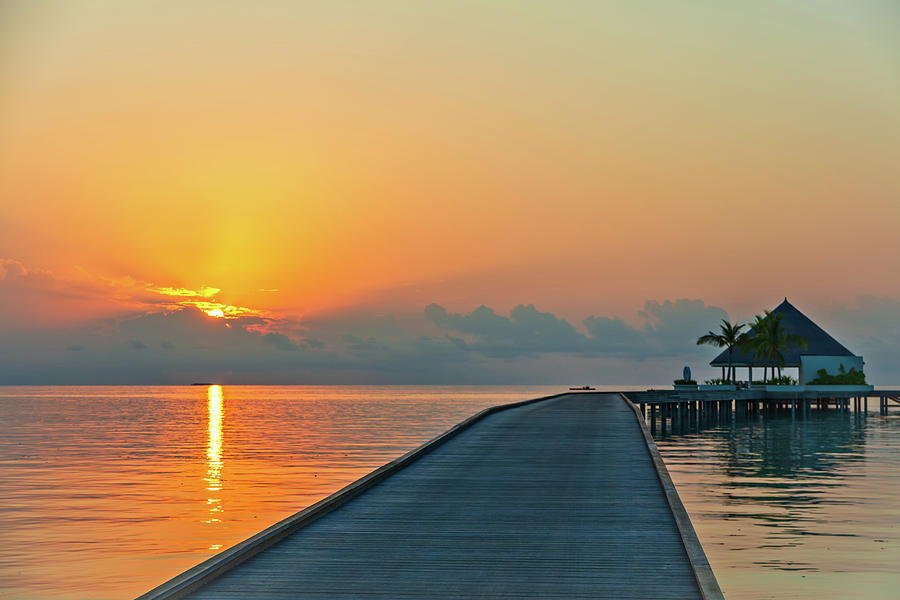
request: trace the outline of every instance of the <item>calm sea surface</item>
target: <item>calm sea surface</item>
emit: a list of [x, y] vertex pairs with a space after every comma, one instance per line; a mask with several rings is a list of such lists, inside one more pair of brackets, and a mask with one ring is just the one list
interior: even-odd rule
[[[197, 386], [193, 387], [0, 387], [0, 598], [124, 598], [136, 596], [206, 558], [331, 493], [485, 407], [562, 391], [559, 387], [425, 387]], [[900, 598], [900, 475], [899, 416], [879, 417], [876, 407], [866, 418], [824, 413], [805, 420], [741, 418], [713, 427], [656, 437], [728, 599], [745, 598]]]
[[155, 386], [151, 387], [0, 387], [0, 598], [33, 599], [127, 598], [136, 596], [212, 555], [324, 497], [431, 438], [485, 407], [560, 392], [566, 388], [510, 387]]
[[815, 411], [809, 418], [791, 418], [789, 411], [777, 417], [738, 417], [706, 429], [655, 435], [656, 441], [727, 599], [900, 599], [900, 406], [887, 417], [878, 415], [878, 400], [873, 400], [868, 414]]

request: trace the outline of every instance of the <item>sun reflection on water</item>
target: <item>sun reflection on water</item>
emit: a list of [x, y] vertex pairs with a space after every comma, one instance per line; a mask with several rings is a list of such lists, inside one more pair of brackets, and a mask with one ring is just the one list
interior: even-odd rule
[[[221, 473], [223, 465], [222, 456], [222, 421], [224, 416], [222, 387], [218, 385], [211, 385], [208, 389], [208, 438], [206, 455], [207, 459], [207, 472], [204, 480], [207, 485], [206, 490], [210, 492], [218, 492], [222, 490]], [[217, 497], [208, 497], [207, 502], [209, 513], [207, 524], [221, 522], [217, 515], [222, 512], [221, 499]]]

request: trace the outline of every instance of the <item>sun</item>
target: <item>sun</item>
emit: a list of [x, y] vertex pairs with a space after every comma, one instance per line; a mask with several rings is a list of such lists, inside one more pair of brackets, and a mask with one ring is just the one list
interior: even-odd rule
[[219, 308], [213, 308], [215, 309], [205, 310], [206, 314], [212, 317], [219, 318], [223, 318], [225, 315], [223, 310]]

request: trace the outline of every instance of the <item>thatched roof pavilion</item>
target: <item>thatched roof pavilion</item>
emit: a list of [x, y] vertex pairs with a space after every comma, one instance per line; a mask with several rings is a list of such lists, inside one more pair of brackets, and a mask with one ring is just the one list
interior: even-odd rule
[[[855, 368], [862, 372], [863, 358], [855, 355], [795, 307], [786, 299], [769, 314], [782, 316], [781, 325], [791, 333], [799, 335], [806, 339], [808, 345], [806, 350], [794, 345], [783, 352], [785, 367], [796, 367], [800, 369], [799, 383], [803, 384], [816, 377], [817, 370], [824, 368], [829, 373], [836, 374], [841, 364], [846, 369]], [[719, 354], [709, 365], [716, 367], [726, 367], [730, 364], [737, 367], [768, 367], [779, 366], [772, 361], [755, 357], [750, 353], [735, 347], [730, 363], [727, 349]]]

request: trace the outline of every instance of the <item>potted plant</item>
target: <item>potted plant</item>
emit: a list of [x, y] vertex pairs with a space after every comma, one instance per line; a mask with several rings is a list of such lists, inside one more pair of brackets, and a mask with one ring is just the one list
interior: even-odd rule
[[696, 381], [692, 379], [677, 379], [673, 381], [674, 389], [677, 390], [694, 390], [698, 389], [698, 385]]
[[732, 383], [727, 379], [717, 378], [712, 378], [714, 379], [705, 380], [704, 383], [698, 386], [699, 390], [704, 391], [733, 391], [737, 388], [736, 384]]

